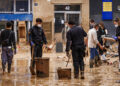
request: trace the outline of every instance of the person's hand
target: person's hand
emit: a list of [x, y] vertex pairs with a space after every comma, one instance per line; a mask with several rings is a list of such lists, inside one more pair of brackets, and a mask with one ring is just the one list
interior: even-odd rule
[[118, 40], [118, 37], [116, 36], [112, 36], [114, 40]]
[[32, 42], [34, 41], [32, 41], [30, 42], [31, 46], [35, 46], [36, 45]]

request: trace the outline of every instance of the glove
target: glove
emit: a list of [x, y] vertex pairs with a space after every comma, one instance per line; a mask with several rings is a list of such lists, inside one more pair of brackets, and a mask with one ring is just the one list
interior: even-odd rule
[[34, 46], [35, 44], [34, 45], [33, 41], [30, 42], [31, 46]]
[[111, 36], [116, 40], [118, 40], [118, 37], [114, 36]]

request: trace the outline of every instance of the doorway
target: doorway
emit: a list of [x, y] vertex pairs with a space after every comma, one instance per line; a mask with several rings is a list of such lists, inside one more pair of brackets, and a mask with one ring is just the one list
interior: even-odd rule
[[79, 25], [80, 23], [80, 19], [81, 21], [80, 16], [80, 5], [55, 5], [55, 12], [54, 10], [55, 15], [54, 20], [55, 18], [55, 31], [54, 29], [55, 33], [61, 33], [65, 27], [65, 22], [72, 21], [74, 21], [76, 25]]

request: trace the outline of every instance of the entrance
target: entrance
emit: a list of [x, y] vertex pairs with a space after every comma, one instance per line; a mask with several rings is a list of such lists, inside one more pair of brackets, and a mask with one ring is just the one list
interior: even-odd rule
[[61, 33], [65, 27], [65, 22], [72, 21], [74, 21], [76, 25], [79, 25], [80, 23], [80, 5], [61, 5], [63, 6], [59, 5], [55, 5], [55, 33]]
[[63, 46], [65, 45], [63, 45], [66, 41], [66, 34], [69, 28], [68, 27], [67, 28], [65, 24], [69, 21], [74, 21], [76, 25], [79, 25], [80, 23], [80, 5], [55, 5], [55, 11], [54, 12], [55, 16], [54, 20], [55, 18], [55, 27], [54, 32], [55, 30], [54, 34], [55, 32], [56, 46], [56, 52], [63, 52], [63, 50], [65, 50]]

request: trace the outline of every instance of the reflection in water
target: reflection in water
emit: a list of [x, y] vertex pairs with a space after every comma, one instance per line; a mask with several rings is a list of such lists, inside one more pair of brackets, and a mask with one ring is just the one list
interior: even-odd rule
[[[4, 75], [2, 75], [1, 61], [0, 62], [0, 86], [120, 86], [120, 83], [116, 83], [117, 80], [120, 80], [120, 74], [117, 69], [117, 68], [112, 67], [111, 65], [107, 65], [105, 64], [100, 67], [96, 68], [93, 68], [91, 71], [89, 68], [89, 62], [87, 60], [85, 61], [86, 65], [85, 70], [85, 80], [77, 79], [79, 80], [77, 80], [73, 78], [73, 74], [72, 61], [68, 64], [68, 68], [72, 68], [72, 79], [70, 80], [58, 80], [57, 72], [57, 68], [60, 67], [64, 67], [65, 69], [67, 59], [63, 58], [56, 58], [60, 55], [61, 56], [62, 54], [46, 54], [42, 57], [50, 57], [50, 74], [48, 78], [39, 78], [35, 76], [31, 76], [29, 69], [30, 63], [30, 54], [28, 53], [18, 53], [14, 58], [12, 66], [12, 71], [10, 75], [7, 74], [7, 73]], [[63, 55], [64, 57], [64, 54]]]

